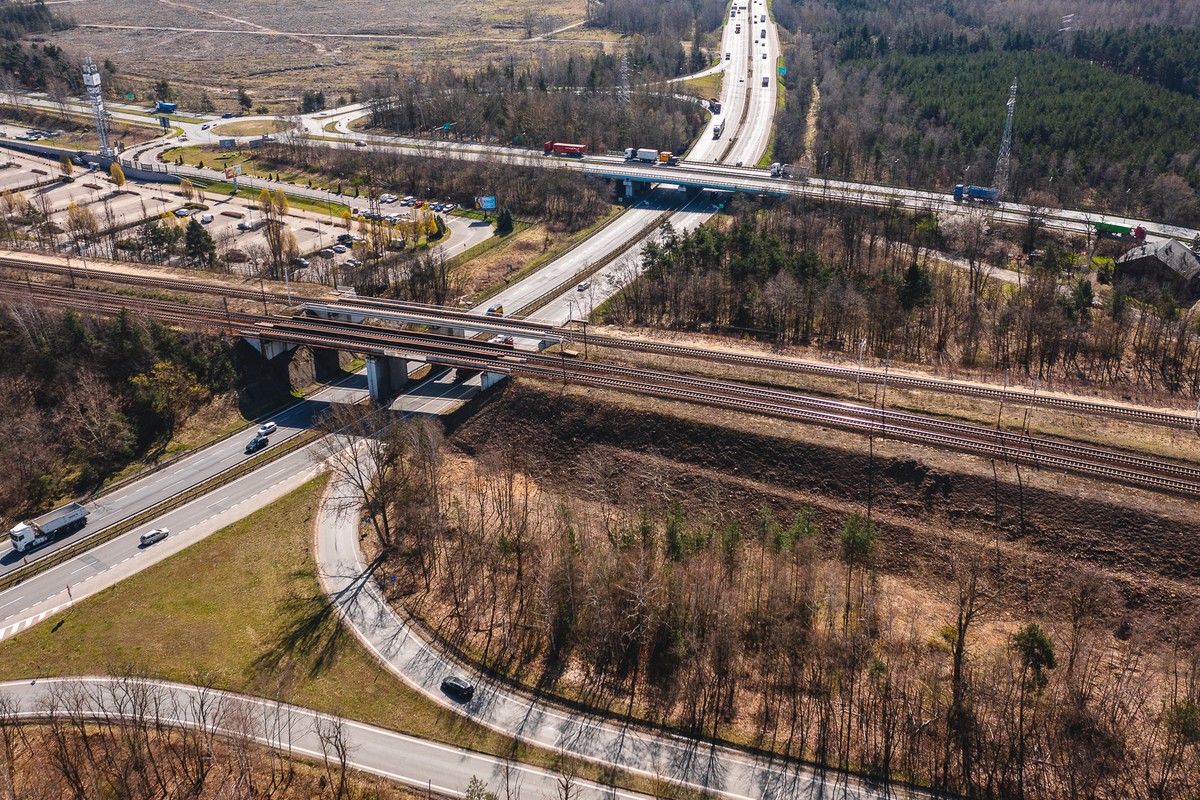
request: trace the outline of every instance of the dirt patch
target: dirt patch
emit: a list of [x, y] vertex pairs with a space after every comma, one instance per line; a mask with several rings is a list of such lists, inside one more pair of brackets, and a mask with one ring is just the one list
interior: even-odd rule
[[975, 459], [889, 441], [868, 442], [856, 436], [713, 409], [521, 382], [456, 432], [454, 441], [468, 456], [510, 447], [524, 454], [533, 477], [582, 495], [659, 510], [678, 497], [691, 508], [747, 521], [763, 503], [787, 520], [809, 503], [829, 541], [848, 512], [869, 510], [883, 532], [883, 557], [879, 565], [884, 573], [927, 589], [939, 583], [937, 565], [947, 544], [969, 546], [998, 538], [1003, 548], [1012, 614], [1053, 613], [1056, 592], [1078, 569], [1090, 568], [1110, 576], [1123, 593], [1125, 609], [1113, 625], [1128, 625], [1133, 617], [1169, 638], [1172, 620], [1200, 602], [1200, 544], [1193, 535], [1198, 503], [1062, 475], [1012, 467]]

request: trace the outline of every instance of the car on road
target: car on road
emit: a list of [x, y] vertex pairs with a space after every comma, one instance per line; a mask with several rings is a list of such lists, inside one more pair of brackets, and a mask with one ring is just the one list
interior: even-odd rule
[[347, 248], [341, 244], [337, 244], [332, 247], [333, 252], [338, 254], [342, 254], [347, 252]]
[[257, 431], [257, 436], [261, 438], [267, 437], [276, 432], [278, 425], [273, 421], [268, 421], [259, 427]]
[[169, 533], [169, 529], [165, 528], [157, 528], [144, 533], [140, 537], [140, 546], [146, 546], [151, 545], [160, 541], [168, 537]]
[[211, 126], [212, 125], [208, 123], [204, 123], [201, 127], [201, 130], [208, 130]]
[[247, 445], [245, 449], [245, 454], [252, 454], [265, 447], [269, 444], [267, 437], [263, 436], [255, 436]]
[[512, 336], [501, 335], [497, 335], [489, 340], [489, 343], [508, 348], [515, 348], [514, 340]]
[[441, 683], [441, 688], [443, 692], [450, 696], [463, 702], [469, 701], [473, 698], [474, 690], [474, 686], [468, 681], [458, 676], [447, 676]]
[[366, 147], [366, 142], [361, 140], [359, 140], [355, 142], [355, 146], [358, 147]]
[[243, 231], [248, 231], [253, 230], [253, 226], [248, 222], [242, 221], [237, 224], [237, 229]]
[[181, 208], [174, 211], [175, 216], [183, 218], [190, 216], [192, 212], [191, 209], [185, 208]]
[[213, 215], [209, 213], [204, 213], [200, 218], [200, 222], [203, 224], [208, 224], [212, 223], [214, 219]]
[[225, 119], [231, 118], [234, 116], [232, 112], [226, 112], [222, 114], [222, 118]]
[[591, 282], [586, 280], [579, 283], [576, 288], [580, 292], [588, 290], [591, 286]]
[[310, 262], [306, 258], [300, 257], [295, 257], [292, 262], [293, 265], [302, 268], [306, 268], [310, 266]]
[[486, 314], [489, 316], [497, 316], [501, 317], [504, 316], [504, 309], [502, 304], [494, 304], [487, 309]]
[[743, 83], [745, 82], [745, 78], [743, 77], [739, 77], [739, 83]]

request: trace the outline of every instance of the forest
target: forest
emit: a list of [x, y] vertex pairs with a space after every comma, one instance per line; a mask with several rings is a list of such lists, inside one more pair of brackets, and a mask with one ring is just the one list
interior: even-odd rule
[[[1112, 582], [1098, 570], [1080, 569], [1036, 605], [1052, 622], [1009, 603], [1020, 582], [989, 535], [968, 534], [932, 548], [928, 561], [911, 567], [935, 578], [908, 593], [878, 570], [895, 532], [854, 511], [742, 506], [744, 491], [725, 497], [740, 475], [701, 500], [657, 499], [675, 493], [664, 450], [652, 459], [659, 465], [613, 463], [611, 443], [581, 451], [580, 432], [597, 420], [593, 405], [574, 409], [559, 388], [514, 387], [513, 407], [446, 443], [428, 420], [395, 425], [369, 412], [355, 421], [381, 433], [369, 443], [373, 463], [387, 464], [375, 483], [355, 482], [370, 510], [367, 549], [381, 554], [379, 577], [400, 576], [386, 591], [412, 615], [487, 668], [579, 703], [703, 737], [738, 741], [771, 752], [972, 797], [1064, 797], [1188, 798], [1200, 789], [1200, 664], [1194, 620], [1180, 620], [1178, 646], [1159, 647], [1147, 635], [1109, 635], [1106, 622], [1121, 603]], [[571, 444], [554, 439], [542, 454], [489, 431], [536, 406], [538, 420], [572, 427]], [[334, 430], [364, 411], [340, 408], [324, 425]], [[333, 470], [353, 482], [356, 462], [343, 456]]]
[[673, 97], [669, 89], [653, 90], [639, 86], [650, 76], [670, 76], [689, 72], [695, 65], [688, 65], [681, 51], [656, 56], [636, 42], [630, 49], [630, 92], [627, 99], [620, 96], [620, 57], [603, 54], [588, 58], [573, 56], [543, 65], [489, 65], [467, 77], [440, 73], [417, 83], [401, 79], [375, 81], [363, 87], [362, 96], [371, 112], [371, 125], [404, 134], [486, 142], [540, 149], [544, 141], [569, 141], [587, 144], [591, 152], [600, 153], [649, 142], [660, 148], [683, 152], [705, 124], [706, 112], [701, 105]]
[[160, 449], [189, 415], [211, 400], [213, 393], [232, 389], [241, 378], [232, 358], [229, 341], [178, 332], [154, 320], [138, 318], [126, 311], [114, 319], [84, 318], [72, 311], [40, 310], [25, 306], [0, 307], [0, 513], [10, 519], [55, 502], [59, 497], [87, 492], [137, 458]]
[[[1058, 204], [1148, 215], [1186, 224], [1200, 218], [1195, 192], [1200, 188], [1200, 149], [1190, 135], [1200, 111], [1194, 88], [1200, 76], [1196, 54], [1196, 8], [1182, 4], [1115, 4], [1083, 14], [1068, 4], [953, 2], [882, 3], [840, 0], [802, 4], [777, 3], [776, 16], [792, 34], [785, 37], [786, 110], [778, 116], [774, 158], [785, 161], [810, 158], [818, 172], [873, 181], [948, 188], [958, 182], [990, 185], [1003, 128], [1008, 87], [1015, 75], [1018, 81], [1010, 196], [1017, 200], [1034, 191], [1050, 193]], [[805, 126], [815, 84], [819, 92], [820, 113], [812, 147], [806, 148]]]
[[[1169, 294], [1150, 302], [1135, 302], [1124, 285], [1113, 286], [1105, 303], [1098, 304], [1093, 277], [1067, 244], [1039, 238], [1034, 240], [1046, 253], [1026, 269], [1022, 283], [1016, 286], [989, 277], [1024, 243], [1003, 239], [982, 211], [943, 223], [936, 216], [791, 200], [759, 210], [746, 203], [726, 225], [704, 226], [689, 234], [670, 232], [642, 252], [641, 276], [608, 302], [603, 311], [610, 322], [680, 329], [747, 333], [783, 343], [807, 344], [838, 350], [864, 339], [875, 358], [975, 369], [998, 376], [1007, 370], [1042, 383], [1144, 388], [1195, 397], [1200, 394], [1200, 328]], [[961, 268], [944, 262], [943, 254], [963, 260]]]

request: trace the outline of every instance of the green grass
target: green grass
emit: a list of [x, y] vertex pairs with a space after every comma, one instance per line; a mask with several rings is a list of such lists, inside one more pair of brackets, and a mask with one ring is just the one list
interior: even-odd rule
[[695, 89], [698, 96], [705, 98], [712, 97], [720, 97], [723, 83], [723, 73], [718, 73], [720, 72], [681, 82], [679, 85]]
[[[315, 514], [327, 476], [312, 480], [276, 502], [196, 544], [0, 644], [0, 680], [67, 675], [93, 675], [127, 670], [153, 677], [186, 682], [205, 681], [225, 690], [277, 697], [299, 705], [414, 735], [553, 769], [559, 764], [560, 754], [520, 744], [431, 701], [385, 670], [340, 620], [320, 589], [312, 556]], [[608, 781], [617, 776], [597, 766], [570, 761], [583, 778]], [[651, 792], [651, 781], [621, 778], [616, 785]]]
[[[348, 206], [340, 203], [330, 203], [288, 193], [288, 185], [280, 185], [288, 199], [289, 207], [311, 211], [323, 215], [330, 215], [339, 219]], [[223, 181], [193, 178], [189, 178], [195, 187], [210, 195], [231, 196], [233, 191], [232, 183], [227, 183]], [[242, 186], [239, 190], [239, 196], [256, 200], [261, 189]]]

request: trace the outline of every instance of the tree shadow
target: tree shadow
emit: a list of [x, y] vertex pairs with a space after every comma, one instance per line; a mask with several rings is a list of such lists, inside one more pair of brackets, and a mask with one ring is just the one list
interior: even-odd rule
[[[275, 644], [257, 656], [251, 663], [251, 672], [258, 675], [274, 673], [286, 665], [306, 668], [310, 677], [317, 677], [334, 664], [347, 641], [347, 632], [336, 607], [322, 591], [311, 595], [295, 595], [280, 603], [277, 614], [283, 621], [274, 639]], [[292, 577], [303, 577], [299, 572]], [[314, 577], [306, 573], [307, 578]]]

